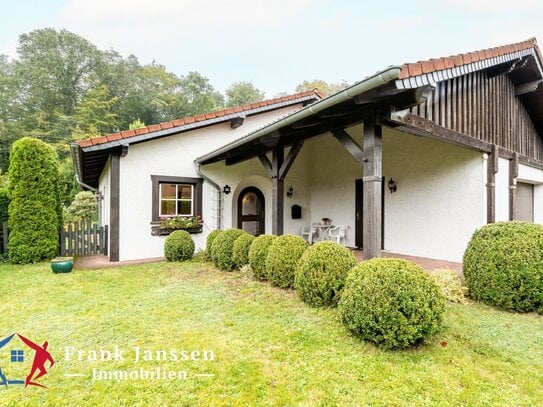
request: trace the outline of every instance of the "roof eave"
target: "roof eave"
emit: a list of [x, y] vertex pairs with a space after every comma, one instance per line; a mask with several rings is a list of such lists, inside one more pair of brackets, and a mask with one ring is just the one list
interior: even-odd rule
[[205, 164], [217, 157], [231, 150], [297, 122], [331, 107], [338, 104], [351, 100], [361, 94], [368, 91], [397, 80], [401, 70], [401, 66], [392, 66], [386, 69], [326, 98], [316, 102], [302, 109], [245, 136], [214, 151], [195, 159], [195, 163], [200, 164]]
[[527, 49], [515, 51], [510, 53], [489, 58], [470, 63], [443, 69], [397, 79], [395, 84], [398, 89], [411, 89], [419, 87], [422, 85], [430, 84], [468, 74], [477, 71], [483, 70], [494, 66], [526, 57], [532, 55], [534, 58], [539, 71], [543, 78], [543, 72], [539, 56], [535, 48], [527, 48]]
[[81, 147], [83, 152], [92, 152], [106, 150], [124, 145], [133, 144], [167, 136], [209, 126], [226, 122], [239, 118], [258, 114], [314, 100], [318, 100], [318, 95], [314, 93], [309, 95], [286, 101], [275, 103], [271, 105], [256, 107], [247, 111], [239, 112], [208, 119], [207, 120], [194, 122], [166, 129], [145, 133], [127, 138], [114, 140], [104, 143]]

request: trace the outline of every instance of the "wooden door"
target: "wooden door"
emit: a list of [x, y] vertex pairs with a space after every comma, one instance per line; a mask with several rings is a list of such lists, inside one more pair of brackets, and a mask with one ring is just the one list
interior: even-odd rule
[[265, 233], [265, 201], [262, 193], [257, 187], [248, 187], [241, 191], [238, 197], [238, 228], [243, 230], [255, 236]]

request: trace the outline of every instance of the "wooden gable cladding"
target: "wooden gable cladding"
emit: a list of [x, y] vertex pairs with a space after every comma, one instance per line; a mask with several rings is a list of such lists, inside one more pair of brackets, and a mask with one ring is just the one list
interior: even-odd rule
[[410, 108], [411, 113], [431, 121], [439, 125], [515, 152], [536, 160], [543, 161], [543, 142], [522, 102], [515, 94], [516, 90], [514, 85], [507, 75], [497, 75], [490, 77], [486, 71], [481, 70], [439, 82], [435, 86], [426, 101], [420, 105]]

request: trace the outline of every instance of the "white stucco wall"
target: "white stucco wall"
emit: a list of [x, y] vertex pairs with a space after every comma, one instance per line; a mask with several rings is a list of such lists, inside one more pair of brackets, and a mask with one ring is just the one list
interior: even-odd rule
[[[310, 193], [311, 215], [308, 225], [322, 222], [322, 218], [329, 217], [334, 225], [347, 225], [345, 245], [355, 247], [355, 180], [362, 178], [363, 172], [362, 167], [334, 137], [328, 134], [311, 140], [307, 143], [311, 150], [310, 168]], [[360, 144], [362, 131], [360, 125], [348, 131]]]
[[[151, 175], [190, 177], [198, 177], [194, 163], [194, 159], [247, 134], [280, 117], [298, 110], [302, 105], [296, 105], [246, 118], [243, 126], [232, 130], [228, 122], [164, 138], [129, 146], [128, 155], [120, 159], [120, 242], [119, 253], [121, 261], [127, 260], [162, 257], [165, 237], [151, 236], [152, 198], [152, 190]], [[197, 248], [204, 248], [207, 235], [213, 226], [214, 188], [204, 181], [203, 190], [203, 205], [204, 233], [193, 235]], [[250, 170], [242, 166], [239, 171], [245, 176], [257, 173], [253, 165]], [[106, 187], [107, 191], [109, 177], [104, 172], [101, 177], [100, 188]], [[228, 198], [225, 203], [225, 213], [229, 214], [227, 206]], [[230, 183], [233, 188], [237, 184]], [[110, 220], [108, 215], [104, 220]], [[230, 219], [229, 215], [224, 219]]]
[[[486, 223], [486, 163], [483, 154], [426, 138], [408, 135], [389, 128], [383, 128], [383, 173], [387, 182], [392, 177], [399, 187], [396, 193], [385, 192], [385, 250], [398, 253], [460, 262], [466, 245], [474, 230]], [[150, 175], [198, 177], [193, 159], [246, 134], [278, 117], [300, 108], [298, 106], [247, 118], [243, 126], [233, 131], [228, 122], [175, 136], [130, 146], [127, 156], [120, 159], [120, 261], [163, 256], [164, 237], [151, 236], [152, 187]], [[293, 198], [285, 198], [284, 233], [299, 234], [302, 228], [329, 216], [335, 225], [344, 224], [349, 226], [345, 245], [355, 247], [355, 180], [362, 178], [362, 167], [335, 138], [328, 134], [306, 141], [285, 181], [285, 193], [291, 185], [294, 190]], [[227, 166], [222, 162], [203, 167], [202, 171], [222, 187], [229, 184], [233, 192], [223, 196], [222, 209], [222, 228], [237, 227], [237, 198], [244, 187], [255, 186], [264, 193], [266, 233], [271, 233], [271, 183], [258, 159], [252, 159], [232, 166]], [[509, 160], [499, 159], [499, 171], [496, 176], [496, 220], [508, 220]], [[543, 223], [543, 171], [520, 164], [518, 181], [534, 183], [535, 221]], [[204, 181], [203, 190], [203, 203], [204, 233], [193, 235], [198, 249], [204, 247], [207, 235], [215, 223], [212, 218], [216, 207], [214, 188]], [[100, 190], [104, 195], [103, 224], [109, 224], [109, 164], [100, 178]], [[292, 220], [290, 216], [293, 203], [302, 206], [302, 220]], [[362, 125], [347, 130], [358, 142], [362, 144]]]
[[[220, 185], [230, 185], [233, 191], [228, 195], [223, 195], [223, 228], [238, 227], [238, 212], [237, 201], [240, 193], [247, 187], [252, 186], [258, 188], [263, 193], [265, 201], [265, 233], [272, 234], [272, 220], [271, 181], [265, 172], [262, 165], [258, 159], [251, 159], [232, 166], [225, 166], [223, 162], [206, 166], [202, 170]], [[291, 185], [294, 191], [292, 199], [285, 196], [284, 207], [284, 233], [299, 234], [303, 225], [310, 223], [310, 207], [308, 174], [307, 163], [312, 151], [304, 144], [285, 180], [285, 194]], [[296, 220], [291, 219], [291, 206], [296, 204], [302, 206], [302, 219]]]
[[486, 212], [484, 206], [486, 191], [485, 187], [486, 177], [483, 154], [477, 152], [421, 137], [410, 136], [388, 128], [384, 133], [383, 146], [384, 161], [383, 170], [386, 179], [393, 177], [399, 187], [395, 194], [385, 193], [385, 249], [398, 253], [454, 261], [461, 261], [467, 243], [476, 229], [486, 223]]

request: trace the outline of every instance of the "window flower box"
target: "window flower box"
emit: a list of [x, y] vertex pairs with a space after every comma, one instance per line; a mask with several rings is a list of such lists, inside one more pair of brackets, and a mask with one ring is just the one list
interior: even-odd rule
[[159, 222], [151, 222], [151, 234], [154, 236], [163, 236], [171, 234], [174, 230], [184, 230], [191, 234], [202, 233], [203, 221], [199, 215], [194, 217], [175, 217], [161, 218]]

